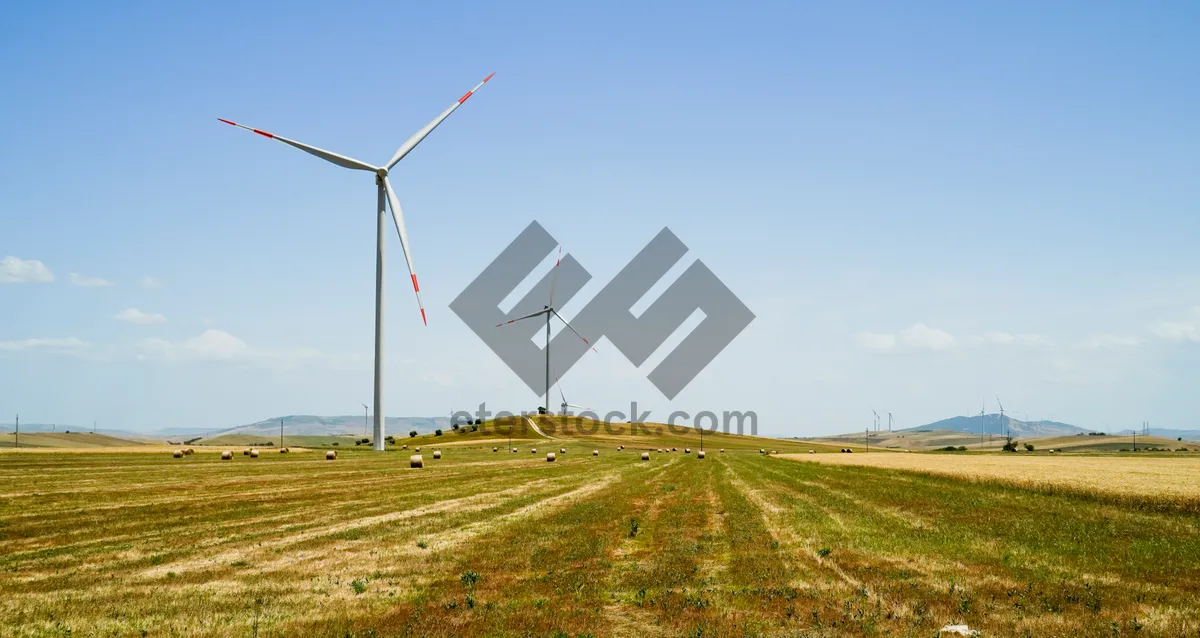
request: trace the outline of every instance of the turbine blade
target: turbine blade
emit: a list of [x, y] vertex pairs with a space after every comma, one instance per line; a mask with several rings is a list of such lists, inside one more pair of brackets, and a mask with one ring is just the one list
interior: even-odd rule
[[533, 313], [504, 322], [495, 326], [500, 327], [506, 325], [522, 320], [539, 316], [547, 312], [548, 310], [544, 309]]
[[398, 233], [402, 249], [409, 271], [423, 321], [427, 325], [427, 320], [411, 255], [401, 207], [388, 179], [384, 176], [382, 179], [395, 226]]
[[385, 167], [389, 170], [410, 152], [444, 120], [472, 95], [476, 91], [494, 76], [493, 72], [424, 127], [412, 135], [409, 139], [405, 141]]
[[559, 246], [558, 257], [554, 269], [549, 296], [549, 307], [554, 308], [554, 293], [561, 263], [561, 245]]
[[[561, 321], [587, 345], [591, 346], [590, 342], [577, 331], [563, 318], [552, 307], [548, 310]], [[593, 352], [598, 352], [593, 345], [591, 348]]]
[[376, 172], [378, 168], [352, 158], [328, 151], [264, 131], [221, 118], [216, 118], [221, 122], [250, 131], [263, 136], [289, 145], [338, 165], [346, 168]]
[[560, 390], [560, 395], [564, 404], [570, 405], [571, 404], [567, 404], [560, 381], [557, 377], [556, 380], [556, 386], [557, 384]]

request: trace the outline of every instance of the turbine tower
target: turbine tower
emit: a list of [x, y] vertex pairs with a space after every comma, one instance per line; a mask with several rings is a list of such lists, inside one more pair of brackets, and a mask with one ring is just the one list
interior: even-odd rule
[[876, 432], [879, 428], [879, 415], [873, 408], [872, 410], [874, 417], [873, 427]]
[[[561, 246], [560, 246], [549, 293], [549, 302], [542, 310], [498, 324], [497, 328], [523, 320], [545, 315], [546, 340], [545, 353], [546, 358], [545, 371], [545, 403], [544, 410], [546, 415], [552, 414], [549, 408], [551, 383], [550, 382], [550, 320], [552, 316], [557, 318], [586, 344], [591, 345], [589, 341], [579, 333], [563, 318], [557, 312], [554, 306], [554, 294], [561, 261]], [[593, 345], [592, 350], [596, 351]]]
[[893, 419], [892, 414], [891, 412], [888, 412], [888, 431], [891, 432], [892, 430]]
[[1000, 400], [998, 396], [996, 398], [999, 406], [1000, 416], [1000, 422], [1002, 433], [1001, 431], [1002, 436], [1005, 436], [1005, 430], [1004, 409]]
[[221, 122], [248, 130], [264, 137], [278, 141], [306, 152], [344, 168], [366, 171], [374, 174], [377, 193], [376, 218], [376, 279], [375, 302], [374, 400], [374, 450], [382, 452], [385, 448], [383, 389], [384, 299], [384, 269], [385, 247], [384, 240], [387, 212], [390, 207], [423, 321], [427, 326], [427, 320], [411, 255], [401, 207], [388, 177], [390, 171], [444, 120], [493, 77], [494, 73], [486, 78], [404, 142], [389, 161], [382, 166], [377, 166], [218, 117]]

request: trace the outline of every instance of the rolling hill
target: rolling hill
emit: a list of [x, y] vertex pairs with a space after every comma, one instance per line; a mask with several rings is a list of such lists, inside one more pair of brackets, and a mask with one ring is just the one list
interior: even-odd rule
[[943, 430], [979, 435], [981, 432], [985, 434], [1000, 435], [1005, 432], [1009, 432], [1015, 437], [1030, 437], [1069, 436], [1093, 431], [1075, 425], [1045, 420], [1026, 422], [1015, 419], [1005, 415], [1002, 422], [999, 414], [988, 414], [983, 417], [977, 416], [958, 416], [925, 425], [899, 430], [905, 432], [930, 431]]

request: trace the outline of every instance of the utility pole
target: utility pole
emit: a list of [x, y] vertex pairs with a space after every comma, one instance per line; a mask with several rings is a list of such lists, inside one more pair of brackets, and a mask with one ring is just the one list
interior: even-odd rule
[[280, 448], [282, 449], [284, 445], [284, 421], [282, 417], [280, 420]]
[[986, 431], [985, 410], [985, 405], [981, 407], [981, 411], [980, 415], [981, 419], [981, 450], [984, 449], [984, 439]]
[[369, 423], [368, 406], [365, 404], [361, 404], [364, 409], [364, 436], [369, 436], [368, 431], [369, 427]]
[[19, 414], [16, 415], [15, 432], [15, 448], [19, 448]]
[[865, 453], [869, 453], [869, 438], [870, 430], [868, 429], [865, 433], [865, 445], [866, 449]]

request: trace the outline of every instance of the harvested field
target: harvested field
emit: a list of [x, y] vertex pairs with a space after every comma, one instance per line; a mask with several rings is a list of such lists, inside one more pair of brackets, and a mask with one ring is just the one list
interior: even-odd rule
[[[609, 450], [596, 457], [596, 440], [560, 439], [569, 452], [551, 464], [541, 455], [491, 453], [491, 445], [461, 446], [437, 464], [409, 470], [408, 453], [343, 450], [335, 463], [322, 454], [242, 456], [223, 462], [213, 453], [174, 459], [170, 454], [4, 454], [0, 465], [0, 635], [377, 636], [569, 635], [640, 636], [932, 636], [947, 622], [963, 622], [990, 635], [1194, 635], [1200, 628], [1200, 518], [1186, 511], [1149, 511], [1120, 503], [878, 468], [796, 462], [758, 455], [756, 441], [727, 436], [721, 443], [728, 451], [699, 462], [693, 456], [666, 453], [641, 462], [642, 449]], [[870, 458], [877, 455], [801, 454], [838, 460]], [[641, 438], [638, 448], [664, 442]]]

